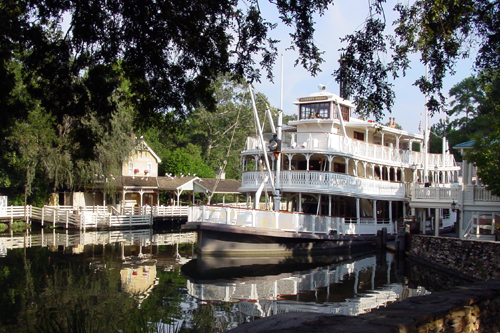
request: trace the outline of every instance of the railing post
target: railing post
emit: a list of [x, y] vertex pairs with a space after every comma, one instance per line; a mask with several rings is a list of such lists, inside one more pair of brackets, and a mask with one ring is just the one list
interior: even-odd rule
[[68, 229], [69, 217], [69, 211], [66, 211], [66, 229]]
[[45, 208], [45, 204], [42, 208], [41, 213], [41, 225], [43, 228], [44, 224], [44, 218]]
[[231, 209], [228, 207], [223, 208], [225, 209], [226, 215], [226, 224], [229, 225], [231, 220], [230, 217], [231, 213]]
[[56, 224], [56, 209], [54, 209], [53, 214], [53, 228], [55, 228]]
[[202, 208], [202, 212], [201, 216], [202, 214], [201, 222], [204, 222], [205, 220], [205, 207], [203, 204]]

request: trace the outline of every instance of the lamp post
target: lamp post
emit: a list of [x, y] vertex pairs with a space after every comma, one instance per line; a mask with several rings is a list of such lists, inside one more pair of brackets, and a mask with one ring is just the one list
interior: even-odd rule
[[453, 201], [451, 205], [451, 211], [454, 212], [456, 211], [456, 205], [457, 205], [455, 201], [454, 202], [454, 198]]

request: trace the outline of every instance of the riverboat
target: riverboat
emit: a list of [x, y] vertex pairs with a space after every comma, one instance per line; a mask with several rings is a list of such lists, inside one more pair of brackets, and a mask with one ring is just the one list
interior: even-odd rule
[[[363, 238], [362, 244], [373, 240], [373, 236], [385, 229], [389, 235], [394, 235], [406, 219], [415, 216], [415, 209], [409, 206], [412, 191], [425, 191], [431, 187], [439, 187], [450, 194], [450, 204], [454, 193], [452, 184], [457, 182], [459, 169], [443, 138], [442, 154], [428, 154], [428, 136], [421, 133], [410, 133], [400, 128], [393, 117], [386, 125], [356, 116], [354, 103], [328, 91], [321, 84], [319, 91], [296, 100], [297, 118], [282, 126], [280, 111], [276, 128], [269, 117], [274, 134], [263, 134], [254, 109], [259, 137], [247, 137], [245, 149], [241, 153], [243, 170], [240, 191], [247, 196], [247, 209], [210, 206], [192, 206], [186, 228], [205, 232], [205, 238], [199, 233], [199, 252], [210, 254], [261, 252], [309, 252], [314, 249], [334, 248], [340, 245], [349, 248]], [[435, 216], [436, 222], [429, 220], [429, 228], [451, 226], [456, 220], [455, 213], [443, 206]], [[431, 215], [424, 216], [423, 222]]]

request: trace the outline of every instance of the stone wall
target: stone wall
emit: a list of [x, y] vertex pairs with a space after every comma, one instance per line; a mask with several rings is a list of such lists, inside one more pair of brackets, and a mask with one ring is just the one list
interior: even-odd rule
[[455, 274], [461, 274], [479, 280], [500, 279], [500, 242], [481, 241], [473, 240], [462, 240], [455, 238], [443, 237], [439, 237], [411, 234], [408, 246], [408, 255], [413, 259], [419, 260], [446, 270], [449, 270]]

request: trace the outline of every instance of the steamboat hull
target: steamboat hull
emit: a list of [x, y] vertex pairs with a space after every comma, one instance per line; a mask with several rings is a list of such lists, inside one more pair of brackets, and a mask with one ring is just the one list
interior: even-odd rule
[[323, 254], [344, 253], [374, 249], [380, 242], [375, 235], [329, 235], [277, 230], [254, 227], [246, 227], [199, 222], [192, 222], [182, 226], [183, 229], [197, 232], [197, 253], [203, 256], [261, 256], [265, 257], [276, 256], [292, 257]]

